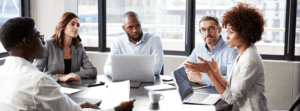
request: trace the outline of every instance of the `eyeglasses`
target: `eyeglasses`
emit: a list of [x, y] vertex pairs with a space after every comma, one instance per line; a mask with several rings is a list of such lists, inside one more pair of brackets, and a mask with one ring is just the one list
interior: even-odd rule
[[208, 30], [209, 33], [211, 33], [215, 31], [215, 29], [219, 28], [215, 26], [211, 26], [207, 29], [203, 28], [199, 29], [199, 32], [202, 34], [206, 34], [206, 30]]

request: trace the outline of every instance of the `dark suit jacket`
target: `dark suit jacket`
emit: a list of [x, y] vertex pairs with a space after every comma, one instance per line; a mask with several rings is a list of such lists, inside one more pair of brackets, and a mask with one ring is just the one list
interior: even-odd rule
[[[60, 76], [54, 74], [64, 74], [65, 67], [64, 63], [63, 50], [62, 50], [57, 46], [56, 46], [54, 42], [55, 40], [54, 38], [50, 38], [52, 39], [46, 41], [46, 50], [47, 50], [44, 58], [42, 59], [38, 59], [34, 60], [33, 65], [35, 66], [41, 71], [47, 74], [57, 81], [58, 80]], [[71, 44], [71, 49], [72, 55], [71, 64], [71, 73], [77, 74], [80, 78], [93, 78], [97, 76], [97, 70], [95, 66], [93, 65], [85, 51], [82, 44], [80, 43], [76, 45]], [[81, 67], [85, 70], [84, 71], [80, 71], [80, 67]]]

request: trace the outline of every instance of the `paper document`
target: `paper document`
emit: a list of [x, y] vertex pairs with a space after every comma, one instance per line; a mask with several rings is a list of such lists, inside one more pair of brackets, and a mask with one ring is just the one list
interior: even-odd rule
[[114, 82], [109, 84], [108, 87], [108, 92], [106, 96], [103, 100], [100, 106], [100, 108], [105, 110], [106, 109], [110, 109], [114, 107], [119, 105], [121, 102], [125, 101], [129, 101], [130, 91], [130, 84], [129, 80], [125, 80], [127, 81], [119, 82]]
[[144, 88], [151, 91], [160, 91], [167, 90], [176, 89], [176, 87], [175, 86], [163, 84], [164, 85], [159, 85], [149, 86], [145, 86]]
[[60, 90], [65, 94], [70, 94], [75, 93], [83, 90], [81, 89], [75, 89], [71, 88], [61, 87]]

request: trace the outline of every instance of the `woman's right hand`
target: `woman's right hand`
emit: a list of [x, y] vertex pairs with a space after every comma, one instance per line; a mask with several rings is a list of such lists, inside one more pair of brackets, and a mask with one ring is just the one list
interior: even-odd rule
[[55, 75], [60, 75], [59, 79], [57, 80], [60, 82], [74, 81], [79, 83], [81, 81], [80, 77], [76, 74], [72, 73], [68, 74], [57, 74]]

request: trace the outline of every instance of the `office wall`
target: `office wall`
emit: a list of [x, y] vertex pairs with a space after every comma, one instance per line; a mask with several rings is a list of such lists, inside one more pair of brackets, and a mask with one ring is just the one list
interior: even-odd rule
[[48, 40], [54, 33], [56, 24], [57, 24], [60, 17], [64, 12], [72, 12], [76, 14], [77, 14], [77, 0], [31, 0], [31, 18], [33, 18], [35, 20], [36, 26], [42, 35], [44, 35], [45, 40]]

